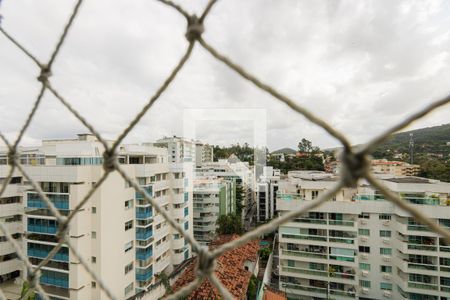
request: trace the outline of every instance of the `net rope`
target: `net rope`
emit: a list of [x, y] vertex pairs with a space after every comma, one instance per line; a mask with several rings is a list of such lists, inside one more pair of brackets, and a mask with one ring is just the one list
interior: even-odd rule
[[[52, 68], [67, 38], [69, 32], [79, 13], [83, 0], [77, 0], [75, 6], [47, 63], [42, 62], [2, 27], [0, 29], [3, 36], [17, 47], [21, 52], [35, 63], [41, 72], [36, 79], [41, 83], [41, 87], [29, 113], [13, 144], [0, 131], [0, 138], [5, 144], [8, 150], [8, 159], [11, 167], [0, 189], [1, 198], [16, 171], [22, 174], [45, 203], [58, 224], [57, 237], [59, 242], [37, 266], [33, 266], [20, 246], [10, 233], [5, 223], [0, 220], [0, 229], [15, 249], [19, 259], [23, 261], [27, 272], [26, 280], [30, 287], [20, 299], [25, 299], [37, 291], [43, 299], [50, 300], [39, 281], [42, 267], [51, 261], [63, 245], [67, 245], [75, 258], [110, 299], [118, 299], [118, 295], [113, 295], [107, 285], [92, 269], [71, 243], [68, 235], [70, 223], [83, 206], [87, 204], [90, 198], [112, 172], [118, 172], [129, 185], [144, 196], [144, 200], [155, 208], [175, 230], [181, 234], [192, 247], [193, 252], [197, 253], [197, 279], [167, 297], [167, 299], [179, 299], [187, 296], [206, 279], [216, 287], [224, 299], [233, 299], [232, 295], [214, 274], [216, 259], [225, 252], [240, 246], [307, 212], [329, 200], [343, 188], [356, 186], [358, 180], [365, 179], [376, 188], [390, 201], [411, 215], [417, 222], [427, 226], [450, 244], [450, 231], [440, 226], [413, 206], [392, 192], [370, 172], [369, 154], [393, 134], [433, 111], [449, 103], [450, 95], [434, 102], [374, 138], [362, 147], [354, 148], [344, 134], [306, 108], [268, 84], [262, 81], [213, 47], [201, 36], [205, 29], [204, 22], [217, 0], [210, 0], [203, 11], [200, 17], [189, 13], [181, 6], [169, 0], [155, 0], [178, 11], [187, 21], [186, 35], [187, 43], [186, 51], [164, 81], [139, 112], [110, 146], [91, 123], [78, 112], [65, 97], [60, 94], [51, 82]], [[243, 78], [270, 95], [324, 130], [339, 141], [344, 146], [341, 158], [342, 168], [340, 180], [330, 189], [313, 201], [308, 201], [301, 208], [282, 215], [232, 241], [210, 250], [202, 246], [153, 199], [144, 190], [137, 182], [126, 173], [117, 160], [117, 149], [123, 140], [168, 88], [189, 59], [196, 44], [204, 48], [211, 56], [224, 64]], [[81, 201], [66, 217], [62, 215], [39, 186], [21, 165], [18, 150], [18, 146], [41, 104], [41, 101], [46, 92], [53, 94], [98, 140], [105, 148], [104, 153], [103, 174]], [[4, 292], [0, 288], [0, 299], [6, 299]]]

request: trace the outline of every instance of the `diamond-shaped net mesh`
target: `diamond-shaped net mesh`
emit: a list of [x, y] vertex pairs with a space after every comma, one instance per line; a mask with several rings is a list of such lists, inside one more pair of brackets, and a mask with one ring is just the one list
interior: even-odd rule
[[[150, 98], [147, 103], [118, 137], [110, 147], [99, 132], [79, 113], [71, 106], [70, 102], [57, 91], [50, 81], [53, 65], [67, 37], [68, 32], [76, 18], [83, 0], [78, 0], [58, 42], [50, 57], [49, 61], [44, 63], [40, 61], [18, 41], [0, 26], [1, 33], [42, 70], [37, 78], [41, 84], [41, 88], [29, 114], [14, 143], [10, 143], [0, 131], [0, 137], [8, 147], [8, 158], [11, 168], [0, 189], [0, 198], [10, 182], [14, 172], [18, 170], [30, 183], [46, 204], [59, 225], [56, 235], [59, 241], [46, 258], [41, 261], [37, 267], [33, 266], [4, 223], [0, 221], [0, 227], [9, 242], [13, 244], [18, 256], [24, 263], [27, 270], [27, 280], [29, 287], [22, 300], [36, 292], [44, 299], [50, 299], [39, 282], [41, 268], [47, 264], [57, 253], [63, 245], [67, 245], [71, 252], [110, 299], [117, 299], [117, 295], [113, 295], [107, 285], [90, 267], [86, 261], [71, 244], [67, 235], [71, 220], [89, 200], [91, 196], [112, 172], [117, 172], [138, 192], [144, 195], [146, 201], [152, 205], [166, 220], [173, 227], [191, 244], [193, 250], [198, 255], [198, 275], [197, 279], [168, 297], [168, 299], [184, 298], [206, 279], [215, 285], [225, 299], [233, 299], [232, 295], [222, 284], [214, 274], [214, 260], [226, 251], [242, 245], [297, 217], [331, 199], [342, 188], [356, 185], [357, 180], [364, 178], [388, 199], [415, 218], [417, 222], [427, 226], [450, 243], [450, 232], [442, 227], [388, 189], [370, 173], [368, 155], [392, 134], [404, 128], [418, 119], [450, 102], [450, 95], [434, 102], [373, 139], [362, 147], [356, 149], [351, 146], [345, 135], [334, 128], [324, 120], [318, 117], [268, 84], [263, 82], [217, 50], [202, 38], [205, 19], [217, 0], [210, 0], [200, 17], [190, 14], [180, 6], [168, 0], [156, 0], [177, 10], [187, 21], [186, 38], [188, 42], [186, 51], [164, 82]], [[116, 155], [117, 149], [122, 141], [148, 111], [173, 81], [190, 57], [195, 44], [199, 44], [215, 58], [233, 70], [243, 78], [305, 117], [311, 122], [325, 129], [330, 135], [339, 140], [343, 147], [341, 180], [319, 198], [309, 202], [299, 210], [289, 212], [245, 234], [239, 238], [210, 251], [201, 245], [190, 235], [152, 198], [133, 180], [119, 164]], [[18, 153], [18, 146], [41, 104], [41, 100], [46, 92], [53, 94], [104, 146], [104, 173], [73, 211], [67, 216], [62, 215], [39, 186], [21, 165]], [[0, 298], [6, 298], [0, 288]]]

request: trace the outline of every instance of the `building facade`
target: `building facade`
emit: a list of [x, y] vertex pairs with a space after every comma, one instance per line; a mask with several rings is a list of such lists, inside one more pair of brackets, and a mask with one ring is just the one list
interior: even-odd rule
[[212, 177], [204, 177], [203, 179], [198, 178], [194, 180], [193, 202], [193, 213], [194, 235], [196, 240], [205, 245], [209, 244], [216, 237], [217, 221], [219, 216], [231, 214], [236, 212], [236, 183], [234, 179], [230, 180], [226, 180], [222, 178]]
[[[70, 242], [111, 290], [112, 293], [121, 299], [125, 299], [140, 291], [145, 290], [155, 282], [157, 274], [170, 272], [172, 268], [191, 256], [191, 249], [182, 236], [172, 229], [160, 214], [116, 172], [113, 171], [71, 221], [69, 232]], [[82, 200], [84, 196], [100, 178], [103, 173], [102, 145], [92, 135], [79, 135], [78, 139], [43, 141], [42, 146], [22, 149], [20, 153], [41, 158], [22, 161], [26, 171], [40, 186], [61, 214], [68, 215]], [[185, 192], [184, 174], [179, 166], [168, 162], [168, 150], [147, 145], [122, 145], [118, 151], [118, 160], [127, 173], [132, 178], [165, 210], [186, 230], [192, 233], [192, 207], [189, 192]], [[41, 283], [49, 296], [55, 299], [106, 299], [107, 297], [85, 271], [68, 247], [64, 245], [51, 261], [42, 270]], [[57, 243], [56, 233], [58, 228], [58, 222], [50, 213], [45, 203], [27, 182], [23, 182], [22, 193], [25, 210], [23, 221], [26, 236], [24, 246], [32, 265], [38, 265]]]
[[[330, 201], [279, 227], [279, 258], [280, 290], [285, 291], [289, 299], [430, 299], [437, 300], [448, 299], [450, 292], [450, 246], [425, 226], [417, 223], [410, 215], [386, 200], [381, 194], [363, 181], [354, 189], [347, 188], [342, 190]], [[384, 176], [380, 178], [391, 190], [415, 206], [441, 226], [450, 227], [450, 184], [428, 179], [413, 177]], [[277, 204], [278, 211], [282, 214], [299, 208], [318, 197], [333, 186], [338, 178], [331, 174], [316, 172], [301, 171], [289, 173], [288, 181], [280, 183]]]
[[258, 223], [263, 223], [272, 218], [276, 215], [277, 206], [276, 208], [276, 195], [278, 190], [278, 186], [280, 179], [280, 170], [276, 169], [273, 169], [273, 167], [264, 167], [263, 172], [256, 184], [256, 214]]

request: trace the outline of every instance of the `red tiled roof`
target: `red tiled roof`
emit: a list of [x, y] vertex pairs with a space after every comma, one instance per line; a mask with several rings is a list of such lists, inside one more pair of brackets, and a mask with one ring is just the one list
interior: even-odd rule
[[[252, 274], [244, 269], [244, 264], [246, 260], [256, 262], [258, 256], [259, 244], [259, 240], [254, 240], [240, 247], [227, 251], [216, 260], [216, 266], [215, 275], [236, 299], [246, 299], [248, 284]], [[221, 297], [219, 292], [206, 278], [201, 285], [189, 295], [188, 299], [220, 299]], [[197, 259], [194, 259], [174, 284], [172, 288], [175, 291], [180, 289], [184, 286], [193, 281], [197, 276], [196, 272], [197, 264]], [[238, 238], [238, 235], [225, 235], [219, 236], [210, 246], [210, 250], [218, 246]]]
[[277, 291], [273, 290], [266, 286], [264, 290], [263, 299], [264, 300], [285, 300], [287, 299], [285, 293], [284, 293], [281, 291]]

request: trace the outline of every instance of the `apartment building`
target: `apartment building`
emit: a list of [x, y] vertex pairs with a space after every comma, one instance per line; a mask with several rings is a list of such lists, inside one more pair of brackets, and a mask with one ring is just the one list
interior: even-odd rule
[[389, 174], [397, 176], [415, 176], [419, 174], [420, 170], [420, 165], [412, 164], [400, 161], [389, 161], [386, 159], [371, 160], [371, 168], [373, 172], [378, 173], [382, 173]]
[[204, 163], [213, 162], [214, 160], [214, 153], [213, 148], [211, 145], [202, 143], [198, 140], [195, 144], [195, 155], [196, 166], [199, 167]]
[[[448, 299], [450, 294], [450, 246], [425, 226], [419, 224], [408, 214], [387, 200], [376, 190], [365, 182], [361, 182], [356, 189], [347, 188], [342, 190], [330, 201], [279, 227], [279, 258], [280, 290], [286, 292], [289, 299], [352, 299]], [[450, 227], [450, 184], [424, 178], [386, 175], [380, 177], [384, 184], [442, 226]], [[288, 180], [280, 183], [277, 201], [277, 209], [282, 214], [299, 208], [318, 197], [335, 184], [338, 179], [335, 175], [320, 172], [298, 171], [288, 173]]]
[[278, 190], [278, 186], [280, 179], [280, 169], [273, 169], [273, 167], [266, 166], [263, 168], [263, 172], [256, 184], [256, 214], [258, 223], [262, 223], [276, 216], [276, 195]]
[[[5, 226], [8, 231], [19, 245], [22, 245], [23, 239], [23, 227], [22, 223], [23, 213], [24, 212], [22, 203], [23, 201], [21, 188], [22, 178], [16, 171], [9, 184], [6, 188], [0, 199], [0, 220]], [[12, 243], [8, 241], [4, 233], [0, 229], [0, 283], [20, 278], [24, 265], [18, 258]], [[9, 171], [9, 167], [0, 164], [0, 183], [2, 185]]]
[[202, 244], [207, 245], [213, 240], [216, 235], [217, 223], [218, 216], [231, 214], [236, 212], [236, 182], [234, 179], [230, 180], [225, 180], [224, 178], [212, 177], [204, 177], [194, 179], [193, 204], [193, 212], [194, 238]]
[[[78, 212], [70, 224], [69, 236], [71, 243], [118, 298], [125, 299], [140, 291], [145, 290], [155, 282], [155, 275], [165, 272], [170, 272], [172, 268], [191, 256], [191, 249], [182, 236], [172, 229], [160, 214], [116, 172], [113, 172]], [[91, 135], [79, 135], [77, 139], [55, 140], [44, 140], [41, 146], [20, 149], [22, 162], [26, 171], [41, 188], [61, 213], [66, 216], [72, 211], [103, 174], [102, 159], [103, 146]], [[129, 176], [134, 179], [143, 187], [147, 194], [155, 199], [186, 230], [192, 233], [192, 206], [189, 200], [193, 196], [183, 190], [186, 184], [182, 168], [169, 162], [167, 149], [154, 147], [149, 145], [122, 145], [118, 151], [118, 160]], [[48, 294], [54, 299], [106, 299], [106, 296], [86, 272], [67, 246], [63, 246], [53, 259], [42, 270], [41, 283]], [[31, 188], [28, 182], [22, 181], [22, 194], [25, 211], [23, 218], [26, 235], [24, 246], [31, 263], [36, 266], [42, 261], [56, 244], [58, 224], [39, 195]], [[7, 165], [7, 159], [5, 155], [0, 160]]]
[[241, 198], [243, 209], [242, 214], [243, 220], [246, 216], [251, 217], [251, 212], [255, 206], [254, 199], [254, 182], [253, 169], [249, 166], [248, 162], [240, 162], [237, 158], [231, 157], [228, 159], [221, 159], [216, 162], [205, 162], [196, 168], [195, 173], [195, 178], [210, 177], [216, 177], [228, 180], [235, 181], [236, 185], [236, 191], [241, 195], [236, 195]]
[[156, 141], [153, 145], [159, 147], [164, 147], [168, 149], [169, 162], [175, 163], [190, 162], [195, 162], [196, 158], [196, 144], [194, 141], [186, 139], [181, 137], [174, 136], [172, 137], [165, 137]]

